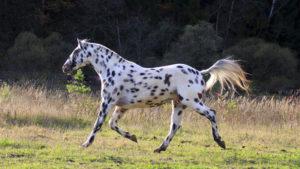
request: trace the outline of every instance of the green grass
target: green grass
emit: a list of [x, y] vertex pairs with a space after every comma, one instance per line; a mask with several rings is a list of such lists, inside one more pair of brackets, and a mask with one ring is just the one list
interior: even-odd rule
[[91, 147], [85, 149], [80, 146], [90, 131], [89, 127], [74, 129], [47, 128], [39, 126], [22, 126], [16, 127], [10, 126], [0, 128], [0, 159], [2, 168], [112, 168], [215, 168], [300, 168], [300, 158], [299, 137], [288, 132], [299, 132], [286, 129], [273, 129], [272, 134], [268, 128], [259, 128], [259, 132], [252, 128], [243, 127], [238, 129], [224, 125], [220, 127], [222, 135], [227, 144], [228, 149], [222, 150], [213, 142], [208, 124], [197, 128], [188, 125], [180, 130], [173, 140], [167, 151], [160, 154], [153, 153], [153, 151], [161, 142], [168, 130], [168, 126], [164, 125], [161, 127], [157, 125], [153, 127], [123, 124], [123, 126], [137, 135], [139, 143], [137, 144], [119, 136], [118, 134], [108, 128], [106, 124], [101, 132], [98, 134], [94, 143]]

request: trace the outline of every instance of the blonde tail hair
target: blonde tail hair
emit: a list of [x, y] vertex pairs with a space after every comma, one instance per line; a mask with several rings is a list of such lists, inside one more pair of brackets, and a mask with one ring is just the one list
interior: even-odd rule
[[218, 80], [221, 86], [221, 94], [223, 93], [224, 87], [230, 88], [233, 92], [237, 92], [235, 88], [235, 86], [236, 86], [245, 91], [248, 93], [249, 89], [249, 85], [250, 81], [246, 79], [246, 73], [241, 67], [239, 63], [235, 60], [229, 59], [231, 58], [228, 58], [224, 59], [220, 59], [209, 68], [205, 70], [199, 71], [202, 73], [200, 74], [205, 74], [209, 73], [210, 74], [210, 78], [209, 79], [206, 83], [206, 88], [205, 86], [206, 91], [207, 91], [212, 88]]

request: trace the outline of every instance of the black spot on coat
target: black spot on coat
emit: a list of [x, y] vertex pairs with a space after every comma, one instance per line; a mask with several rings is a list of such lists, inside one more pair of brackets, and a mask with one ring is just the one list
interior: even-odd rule
[[170, 78], [173, 76], [170, 74], [166, 74], [165, 76], [164, 83], [168, 85], [169, 87], [170, 85]]
[[204, 85], [205, 81], [204, 83], [204, 80], [201, 80], [201, 85]]
[[178, 115], [179, 117], [182, 113], [181, 109], [179, 112], [178, 110]]
[[177, 126], [175, 123], [173, 123], [172, 128], [172, 130], [175, 130]]
[[178, 98], [181, 102], [183, 99], [183, 97], [182, 96], [178, 94]]
[[186, 70], [185, 69], [181, 69], [181, 72], [185, 74], [188, 74]]

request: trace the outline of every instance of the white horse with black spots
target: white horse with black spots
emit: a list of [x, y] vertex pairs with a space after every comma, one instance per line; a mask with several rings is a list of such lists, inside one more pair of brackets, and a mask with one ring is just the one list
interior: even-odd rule
[[[223, 59], [219, 60], [208, 69], [199, 71], [190, 66], [183, 64], [175, 64], [166, 66], [150, 68], [146, 68], [125, 59], [115, 52], [100, 44], [89, 42], [85, 40], [78, 40], [78, 45], [70, 55], [63, 66], [62, 69], [64, 73], [69, 73], [90, 63], [99, 76], [102, 83], [100, 111], [92, 131], [83, 145], [85, 148], [93, 143], [96, 134], [100, 129], [109, 111], [114, 108], [114, 111], [109, 122], [110, 127], [124, 137], [137, 142], [136, 136], [118, 127], [117, 122], [124, 114], [126, 110], [133, 108], [152, 107], [161, 105], [168, 102], [172, 102], [172, 112], [170, 128], [168, 135], [160, 146], [153, 152], [158, 152], [165, 151], [177, 130], [180, 129], [183, 111], [187, 106], [192, 108], [201, 115], [205, 116], [211, 122], [213, 138], [219, 146], [225, 149], [225, 143], [219, 134], [216, 119], [216, 112], [204, 104], [202, 100], [205, 91], [209, 90], [218, 80], [222, 88], [227, 87], [235, 90], [234, 86], [238, 86], [240, 89], [248, 91], [248, 81], [245, 76], [245, 73], [236, 61], [229, 59]], [[206, 83], [203, 78], [203, 74], [210, 74], [210, 78]]]

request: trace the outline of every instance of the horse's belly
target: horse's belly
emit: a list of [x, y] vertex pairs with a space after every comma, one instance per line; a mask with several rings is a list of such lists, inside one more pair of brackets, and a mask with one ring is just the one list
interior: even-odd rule
[[169, 102], [173, 99], [174, 99], [174, 96], [172, 95], [165, 95], [160, 97], [156, 96], [148, 98], [141, 98], [131, 99], [126, 97], [120, 98], [116, 105], [126, 109], [135, 108], [143, 108], [152, 107], [156, 107]]

